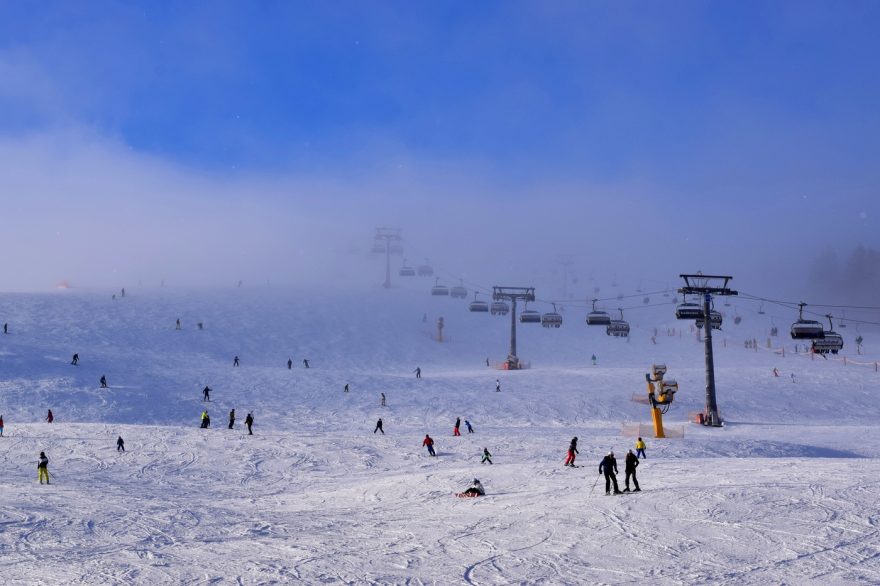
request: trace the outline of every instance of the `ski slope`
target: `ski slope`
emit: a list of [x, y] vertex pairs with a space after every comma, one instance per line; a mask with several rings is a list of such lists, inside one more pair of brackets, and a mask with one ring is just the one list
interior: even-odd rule
[[[0, 447], [4, 489], [0, 498], [0, 575], [6, 584], [278, 583], [545, 584], [614, 583], [880, 584], [880, 450], [876, 447], [878, 374], [870, 365], [880, 353], [853, 356], [851, 339], [843, 353], [865, 365], [792, 354], [791, 340], [773, 338], [771, 350], [743, 348], [745, 338], [766, 342], [769, 323], [748, 318], [716, 335], [716, 376], [724, 429], [707, 429], [687, 423], [688, 413], [703, 408], [702, 346], [689, 331], [672, 337], [673, 305], [628, 313], [633, 330], [630, 340], [613, 339], [583, 323], [583, 310], [568, 309], [561, 330], [519, 326], [519, 354], [533, 369], [509, 373], [484, 366], [506, 356], [509, 319], [468, 313], [464, 301], [430, 298], [423, 285], [390, 290], [302, 291], [247, 288], [208, 292], [128, 289], [128, 297], [112, 300], [106, 291], [0, 295], [0, 321], [10, 322], [10, 335], [0, 337], [0, 410], [7, 425]], [[685, 431], [684, 439], [648, 439], [648, 457], [638, 469], [642, 493], [605, 498], [602, 480], [594, 489], [599, 459], [614, 448], [623, 480], [623, 457], [635, 439], [620, 435], [623, 423], [649, 422], [648, 408], [631, 398], [645, 393], [644, 374], [653, 362], [665, 362], [681, 387], [665, 423]], [[54, 480], [49, 487], [36, 483], [36, 458], [46, 450]], [[578, 435], [581, 468], [562, 468], [568, 442]], [[489, 494], [476, 500], [454, 498], [477, 476]], [[451, 436], [455, 417], [470, 420], [477, 433]], [[420, 444], [426, 432], [435, 439], [438, 458], [429, 458]], [[432, 340], [434, 321], [445, 319], [445, 343]], [[247, 436], [241, 423], [249, 409], [255, 414], [254, 436]], [[209, 408], [213, 428], [198, 429], [199, 413]], [[225, 429], [229, 409], [238, 412], [235, 430]], [[479, 464], [484, 446], [493, 454], [493, 466]], [[372, 433], [377, 417], [384, 419], [386, 436]], [[114, 449], [117, 435], [125, 437], [126, 453]], [[201, 401], [205, 384], [213, 389], [211, 403]], [[99, 389], [99, 376], [106, 375], [111, 388]], [[57, 421], [42, 423], [50, 407]], [[68, 364], [76, 351], [81, 364]]]

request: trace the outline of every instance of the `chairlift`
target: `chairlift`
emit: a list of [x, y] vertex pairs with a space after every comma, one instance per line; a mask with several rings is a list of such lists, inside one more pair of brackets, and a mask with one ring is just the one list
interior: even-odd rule
[[490, 311], [491, 315], [501, 315], [503, 316], [508, 314], [510, 310], [508, 303], [504, 301], [493, 301], [490, 306]]
[[675, 315], [677, 319], [683, 320], [694, 319], [700, 319], [704, 315], [702, 307], [697, 303], [693, 302], [689, 302], [685, 300], [676, 307]]
[[469, 311], [471, 312], [484, 313], [489, 312], [489, 306], [488, 302], [476, 299], [478, 294], [476, 291], [474, 294], [474, 300], [469, 305]]
[[792, 339], [808, 339], [815, 340], [824, 338], [824, 330], [822, 324], [815, 320], [807, 320], [803, 318], [803, 308], [807, 305], [804, 303], [799, 303], [799, 315], [798, 319], [791, 327], [790, 334]]
[[463, 285], [463, 280], [460, 279], [460, 284], [457, 286], [453, 286], [450, 291], [450, 296], [453, 298], [459, 298], [463, 299], [467, 297], [469, 291]]
[[[538, 311], [525, 309], [520, 313], [519, 319], [520, 323], [541, 323], [541, 315]], [[525, 307], [527, 308], [527, 302]]]
[[376, 254], [383, 253], [386, 251], [384, 242], [379, 239], [375, 239], [371, 249], [371, 252]]
[[417, 270], [418, 276], [423, 277], [428, 277], [433, 276], [434, 272], [433, 268], [430, 264], [427, 258], [425, 264], [419, 266]]
[[399, 274], [402, 277], [411, 277], [416, 275], [416, 272], [414, 268], [406, 264], [406, 259], [404, 259], [403, 265], [400, 269]]
[[611, 318], [606, 312], [596, 309], [596, 305], [597, 299], [592, 299], [592, 311], [587, 314], [586, 319], [587, 325], [596, 326], [608, 326], [611, 322]]
[[443, 285], [439, 285], [439, 278], [437, 278], [434, 285], [431, 290], [431, 296], [449, 296], [449, 288]]
[[832, 315], [826, 315], [829, 321], [829, 330], [823, 332], [823, 338], [812, 341], [812, 348], [813, 352], [821, 354], [828, 354], [826, 353], [837, 354], [843, 348], [844, 342], [841, 335], [833, 331]]
[[389, 246], [389, 253], [391, 254], [400, 255], [404, 253], [403, 247], [400, 243], [392, 242]]
[[643, 304], [649, 304], [650, 302], [650, 297], [645, 296], [643, 300]]
[[765, 315], [764, 306], [763, 300], [760, 305], [757, 313], [760, 315]]
[[562, 315], [557, 312], [556, 305], [557, 304], [553, 303], [553, 312], [549, 312], [545, 313], [541, 316], [541, 323], [543, 327], [548, 328], [552, 327], [557, 328], [561, 327], [563, 320]]
[[[723, 317], [721, 313], [715, 310], [710, 310], [710, 325], [713, 330], [720, 330], [723, 322]], [[704, 325], [704, 320], [702, 316], [694, 321], [697, 328], [702, 328]]]
[[623, 319], [623, 310], [619, 308], [620, 315], [620, 319], [611, 320], [606, 329], [606, 334], [610, 336], [619, 337], [628, 337], [630, 330], [630, 326], [628, 322]]

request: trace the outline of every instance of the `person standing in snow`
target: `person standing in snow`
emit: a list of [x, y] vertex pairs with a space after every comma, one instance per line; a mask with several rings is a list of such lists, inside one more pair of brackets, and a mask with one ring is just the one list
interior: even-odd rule
[[235, 367], [239, 367], [240, 365], [240, 361], [238, 356], [237, 355], [234, 357], [233, 366]]
[[287, 366], [290, 371], [292, 368], [292, 363], [293, 365], [292, 359], [289, 358], [287, 362]]
[[50, 484], [49, 480], [48, 465], [49, 461], [44, 452], [40, 452], [40, 455], [38, 463], [38, 476], [40, 484], [42, 485], [45, 478], [45, 484]]
[[181, 323], [179, 317], [176, 321], [176, 325], [175, 329], [177, 330], [181, 330]]
[[3, 433], [4, 425], [3, 417], [4, 416], [0, 415], [0, 437], [3, 437]]
[[232, 429], [234, 428], [235, 418], [235, 410], [234, 408], [230, 410], [229, 417], [228, 429]]
[[108, 388], [106, 377], [105, 375], [102, 375], [100, 379], [100, 387], [103, 388]]
[[252, 414], [252, 413], [249, 412], [245, 420], [245, 425], [247, 426], [248, 432], [249, 435], [253, 435], [252, 430], [252, 426], [254, 422], [254, 418]]
[[639, 465], [639, 460], [633, 452], [629, 450], [625, 459], [625, 488], [623, 492], [630, 492], [629, 484], [631, 476], [634, 486], [634, 492], [640, 491], [639, 484], [636, 475], [636, 469]]
[[614, 458], [613, 450], [604, 457], [599, 466], [599, 474], [604, 474], [606, 486], [606, 495], [610, 495], [611, 486], [613, 483], [614, 490], [614, 494], [621, 494], [616, 478], [616, 474], [618, 471], [615, 456]]
[[210, 423], [210, 419], [207, 410], [204, 410], [201, 415], [201, 429], [205, 429], [209, 428]]
[[468, 420], [464, 420], [466, 421], [464, 422], [467, 429], [468, 433], [474, 433], [472, 426]]
[[455, 422], [454, 429], [454, 436], [460, 436], [460, 427], [461, 419], [457, 417]]
[[779, 373], [777, 368], [775, 366], [773, 369], [773, 373], [774, 377], [779, 377]]
[[54, 416], [50, 408], [48, 411], [48, 413], [46, 418], [45, 421], [51, 424], [54, 420]]
[[416, 378], [419, 379], [421, 378], [421, 371], [420, 367], [415, 367], [417, 368], [413, 371], [416, 375]]
[[3, 327], [4, 333], [4, 334], [8, 334], [8, 322], [6, 322]]
[[489, 367], [490, 365], [490, 361], [488, 357], [487, 356], [485, 363], [486, 361], [486, 366]]
[[125, 452], [124, 443], [124, 439], [120, 436], [119, 436], [116, 443], [117, 450], [118, 452], [120, 451]]
[[71, 365], [78, 365], [79, 357], [78, 353], [74, 353], [72, 357]]
[[635, 445], [636, 449], [636, 457], [646, 458], [645, 451], [646, 445], [642, 438], [638, 437]]
[[564, 466], [568, 466], [575, 467], [575, 460], [578, 453], [577, 445], [578, 437], [573, 437], [568, 448], [567, 457], [565, 461]]
[[594, 366], [597, 364], [597, 358], [595, 354], [594, 353], [591, 357], [592, 363]]
[[484, 447], [483, 457], [482, 458], [481, 463], [486, 463], [487, 461], [490, 465], [494, 463], [491, 460], [491, 455], [488, 450], [488, 449]]
[[378, 431], [380, 431], [384, 436], [383, 423], [381, 418], [379, 418], [376, 424], [376, 426], [374, 430], [374, 434]]
[[310, 368], [309, 361], [308, 359], [303, 359], [303, 362], [304, 368], [308, 369]]
[[380, 405], [381, 407], [385, 407], [386, 405], [386, 398], [384, 392], [380, 393]]
[[210, 401], [210, 395], [211, 389], [206, 384], [206, 386], [203, 390], [203, 401]]
[[495, 391], [498, 392], [502, 391], [501, 390], [500, 380], [498, 379], [496, 379], [496, 387]]
[[436, 454], [433, 447], [434, 441], [427, 433], [423, 442], [423, 446], [426, 446], [430, 456], [436, 456]]

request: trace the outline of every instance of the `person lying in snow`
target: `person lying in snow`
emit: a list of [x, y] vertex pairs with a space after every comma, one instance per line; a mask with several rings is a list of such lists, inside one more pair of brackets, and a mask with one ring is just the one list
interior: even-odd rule
[[474, 479], [472, 485], [468, 489], [461, 493], [458, 493], [457, 496], [462, 497], [470, 497], [485, 496], [485, 491], [482, 485], [478, 479]]

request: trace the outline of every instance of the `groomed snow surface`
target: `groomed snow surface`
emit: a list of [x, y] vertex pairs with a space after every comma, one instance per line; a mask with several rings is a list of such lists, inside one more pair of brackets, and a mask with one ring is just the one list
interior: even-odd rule
[[[631, 339], [613, 339], [584, 323], [585, 310], [567, 309], [562, 329], [519, 326], [519, 353], [534, 368], [511, 373], [484, 366], [506, 356], [509, 319], [466, 312], [467, 301], [430, 298], [425, 284], [391, 290], [324, 293], [247, 288], [210, 292], [135, 289], [112, 301], [108, 292], [0, 295], [0, 322], [10, 322], [10, 334], [0, 337], [0, 410], [7, 424], [0, 445], [0, 577], [3, 584], [389, 583], [550, 584], [880, 584], [880, 478], [878, 435], [880, 374], [870, 365], [880, 353], [857, 355], [849, 337], [843, 354], [866, 365], [795, 355], [790, 338], [772, 338], [775, 349], [786, 343], [786, 355], [742, 347], [748, 337], [765, 346], [771, 321], [748, 317], [716, 334], [718, 399], [726, 427], [711, 430], [686, 422], [704, 403], [703, 347], [667, 306], [630, 311]], [[684, 439], [647, 439], [648, 457], [637, 470], [642, 493], [606, 497], [597, 463], [610, 448], [617, 456], [623, 488], [623, 458], [636, 439], [621, 435], [623, 423], [650, 422], [648, 407], [631, 399], [645, 394], [644, 376], [652, 362], [665, 362], [681, 388], [665, 423], [685, 432]], [[487, 489], [487, 497], [463, 500], [453, 496], [477, 477]], [[38, 485], [36, 463], [40, 450], [49, 456], [52, 485]], [[571, 436], [579, 436], [579, 468], [562, 467]], [[454, 418], [469, 419], [477, 433], [452, 437]], [[428, 457], [420, 443], [427, 432], [436, 440], [437, 458]], [[438, 316], [445, 317], [444, 344], [430, 337]], [[241, 425], [248, 410], [255, 414], [253, 437]], [[199, 430], [199, 414], [208, 407], [212, 428]], [[493, 454], [494, 465], [479, 464], [484, 446]], [[238, 413], [235, 430], [226, 429], [229, 409]], [[372, 433], [378, 417], [383, 417], [386, 435]], [[125, 438], [126, 453], [114, 449], [118, 434]], [[210, 404], [201, 400], [205, 384], [213, 389]], [[683, 335], [667, 336], [667, 328], [683, 326]], [[99, 389], [99, 376], [106, 375], [111, 388]], [[57, 420], [42, 423], [50, 407]]]

